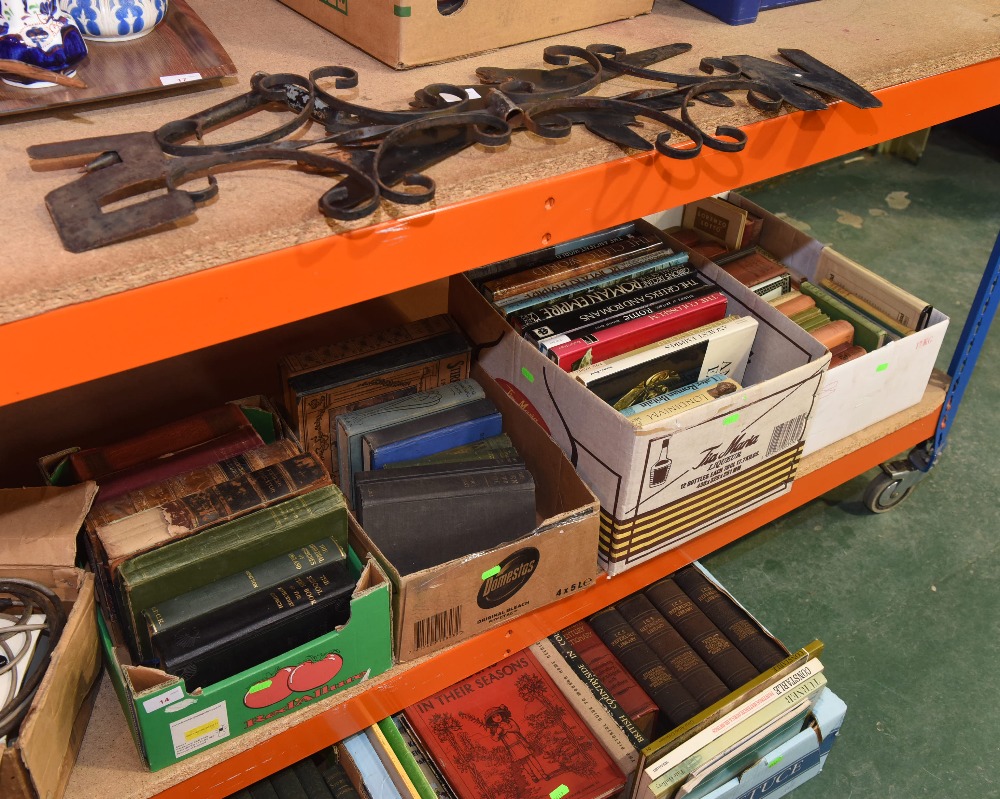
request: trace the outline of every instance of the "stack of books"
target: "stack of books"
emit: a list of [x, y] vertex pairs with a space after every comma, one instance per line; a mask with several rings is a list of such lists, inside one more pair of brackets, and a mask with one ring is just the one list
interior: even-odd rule
[[640, 220], [617, 230], [605, 231], [563, 246], [549, 261], [528, 266], [519, 258], [477, 270], [467, 276], [482, 294], [524, 339], [641, 427], [740, 389], [757, 327], [756, 319], [726, 316], [727, 299], [717, 286], [688, 262], [688, 254], [667, 248], [659, 232]]
[[76, 452], [65, 463], [74, 480], [96, 480], [100, 490], [84, 524], [85, 550], [98, 580], [100, 602], [107, 618], [117, 626], [136, 664], [154, 665], [185, 679], [189, 690], [215, 683], [347, 623], [356, 577], [346, 563], [347, 513], [345, 500], [318, 459], [287, 438], [275, 438], [275, 414], [234, 403], [229, 404], [153, 429], [132, 438]]

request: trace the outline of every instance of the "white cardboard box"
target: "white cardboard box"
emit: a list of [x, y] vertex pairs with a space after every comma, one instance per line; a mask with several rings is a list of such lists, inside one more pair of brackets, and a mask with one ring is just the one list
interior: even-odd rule
[[[823, 378], [807, 432], [803, 455], [810, 454], [916, 404], [922, 398], [948, 327], [949, 318], [938, 309], [934, 309], [924, 330], [888, 343], [876, 350], [827, 372]], [[759, 246], [775, 255], [797, 276], [813, 281], [827, 259], [844, 259], [842, 255], [735, 192], [730, 192], [727, 197], [733, 203], [764, 219]], [[680, 224], [681, 208], [648, 218], [658, 227], [665, 228]]]
[[[612, 575], [655, 556], [789, 491], [801, 454], [804, 431], [830, 353], [801, 329], [788, 330], [789, 320], [714, 265], [695, 255], [692, 259], [730, 297], [728, 313], [757, 316], [760, 325], [744, 379], [744, 390], [638, 430], [625, 418], [518, 336], [463, 275], [452, 279], [449, 310], [482, 348], [479, 362], [554, 438], [601, 503], [600, 563]], [[665, 447], [670, 469], [655, 468]], [[539, 251], [538, 263], [550, 259], [550, 251]]]

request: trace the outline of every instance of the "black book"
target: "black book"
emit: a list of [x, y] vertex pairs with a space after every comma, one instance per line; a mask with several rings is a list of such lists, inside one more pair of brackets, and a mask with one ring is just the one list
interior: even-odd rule
[[348, 621], [350, 616], [350, 599], [356, 583], [343, 560], [333, 560], [325, 569], [294, 578], [269, 589], [248, 595], [243, 601], [230, 606], [227, 611], [200, 618], [189, 624], [178, 626], [152, 637], [153, 649], [165, 670], [185, 679], [188, 690], [213, 684], [310, 641]]
[[311, 799], [311, 795], [305, 790], [292, 766], [281, 770], [272, 775], [268, 778], [280, 799]]
[[306, 758], [295, 763], [292, 768], [309, 799], [333, 799], [333, 795], [317, 765], [312, 759]]
[[536, 524], [534, 482], [531, 474], [523, 465], [475, 462], [408, 467], [386, 471], [364, 472], [356, 476], [358, 520], [368, 536], [402, 576], [510, 542], [532, 531]]

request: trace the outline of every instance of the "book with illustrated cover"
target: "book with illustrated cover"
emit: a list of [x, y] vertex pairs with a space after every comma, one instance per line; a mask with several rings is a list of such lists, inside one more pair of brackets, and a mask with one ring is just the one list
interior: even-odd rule
[[346, 496], [352, 497], [353, 474], [363, 470], [362, 437], [367, 433], [429, 415], [483, 398], [484, 394], [481, 386], [473, 380], [466, 379], [395, 399], [335, 417], [335, 432], [331, 429], [331, 436], [336, 436], [339, 468], [339, 482]]
[[500, 301], [495, 307], [507, 318], [531, 308], [616, 283], [622, 280], [641, 276], [686, 263], [689, 257], [686, 252], [676, 253], [668, 248], [643, 254], [634, 258], [562, 281], [551, 286], [538, 289]]
[[598, 326], [574, 334], [554, 337], [541, 342], [539, 348], [547, 357], [566, 371], [573, 371], [720, 319], [725, 315], [728, 301], [724, 293], [715, 290], [703, 295], [700, 288], [662, 302], [651, 302], [606, 327], [607, 320]]
[[356, 359], [290, 377], [288, 382], [293, 404], [290, 411], [296, 421], [300, 440], [305, 450], [315, 453], [337, 482], [339, 459], [336, 439], [331, 435], [330, 420], [344, 414], [468, 378], [471, 358], [471, 349], [466, 339], [450, 320], [451, 329], [444, 333]]
[[628, 417], [636, 428], [643, 427], [687, 410], [739, 391], [741, 387], [738, 382], [716, 375], [672, 391], [623, 410], [622, 414]]
[[501, 434], [465, 445], [449, 449], [420, 458], [387, 464], [382, 468], [393, 469], [405, 467], [450, 463], [463, 463], [481, 461], [486, 461], [503, 464], [519, 463], [522, 459], [508, 434]]
[[499, 799], [547, 799], [555, 793], [579, 799], [604, 799], [618, 795], [626, 783], [624, 775], [528, 650], [522, 650], [450, 687], [404, 709], [406, 719], [439, 766], [459, 799], [482, 799], [485, 795]]
[[356, 477], [358, 519], [368, 537], [402, 576], [507, 543], [531, 532], [536, 524], [534, 482], [530, 472], [522, 464], [458, 463], [364, 472]]
[[499, 412], [491, 400], [484, 397], [474, 401], [367, 433], [362, 436], [362, 461], [364, 470], [381, 469], [387, 464], [422, 457], [498, 435], [503, 432], [503, 422]]
[[207, 529], [195, 536], [170, 543], [125, 561], [118, 570], [116, 584], [127, 632], [131, 632], [134, 653], [142, 661], [152, 656], [141, 611], [167, 599], [202, 586], [328, 536], [346, 545], [347, 529], [346, 503], [339, 489], [331, 485]]
[[618, 410], [623, 410], [681, 387], [717, 375], [729, 377], [738, 382], [742, 380], [758, 327], [757, 320], [751, 317], [733, 317], [688, 332], [656, 345], [645, 347], [641, 351], [623, 355], [573, 373], [577, 380]]

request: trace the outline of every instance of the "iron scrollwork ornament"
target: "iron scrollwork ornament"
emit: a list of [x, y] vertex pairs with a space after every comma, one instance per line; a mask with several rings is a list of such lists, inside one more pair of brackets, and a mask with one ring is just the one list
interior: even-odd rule
[[[697, 157], [704, 147], [729, 152], [742, 151], [747, 139], [743, 129], [722, 125], [710, 134], [701, 128], [692, 112], [696, 102], [719, 106], [734, 105], [730, 93], [742, 93], [749, 105], [765, 113], [775, 113], [785, 104], [802, 111], [824, 110], [830, 97], [867, 109], [882, 103], [855, 82], [800, 50], [779, 49], [787, 64], [744, 55], [702, 59], [699, 76], [670, 72], [652, 67], [691, 49], [689, 44], [673, 44], [632, 53], [612, 44], [595, 44], [585, 48], [559, 45], [546, 48], [542, 58], [552, 69], [477, 68], [479, 83], [466, 85], [432, 84], [417, 91], [406, 109], [384, 111], [352, 103], [334, 94], [358, 86], [358, 73], [343, 66], [320, 67], [308, 75], [255, 73], [247, 93], [181, 120], [166, 123], [156, 131], [99, 137], [32, 146], [27, 153], [35, 159], [93, 156], [79, 178], [47, 194], [46, 203], [65, 248], [79, 253], [153, 231], [187, 218], [219, 191], [214, 169], [271, 161], [290, 162], [309, 172], [329, 176], [334, 184], [319, 198], [319, 212], [334, 220], [358, 220], [373, 214], [383, 200], [410, 206], [433, 200], [436, 185], [424, 170], [475, 144], [494, 147], [506, 144], [519, 129], [550, 139], [566, 138], [576, 125], [623, 147], [683, 160]], [[209, 132], [264, 108], [285, 110], [287, 117], [274, 129], [246, 139], [216, 145], [203, 141]], [[605, 97], [590, 93], [600, 85], [621, 75], [651, 81], [659, 86]], [[643, 120], [661, 127], [652, 142], [635, 132]], [[310, 122], [323, 129], [319, 137], [302, 138], [298, 135]], [[196, 177], [208, 179], [201, 189], [184, 188]], [[137, 197], [130, 205], [108, 209], [111, 202]], [[675, 133], [687, 138], [681, 147], [670, 142]], [[321, 85], [333, 78], [333, 92]]]

